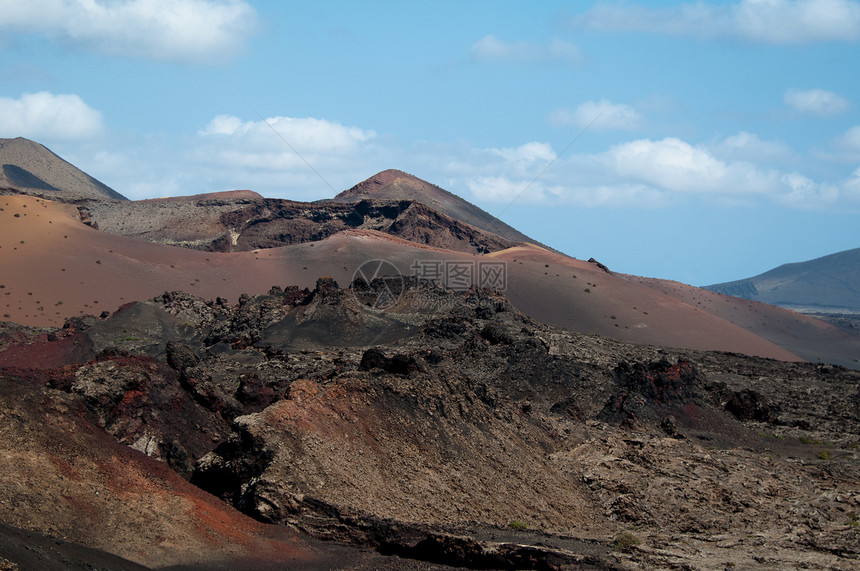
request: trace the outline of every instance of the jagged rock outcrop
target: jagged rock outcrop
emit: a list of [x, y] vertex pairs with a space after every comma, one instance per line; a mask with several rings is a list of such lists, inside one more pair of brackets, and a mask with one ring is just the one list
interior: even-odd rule
[[[63, 330], [44, 332], [7, 328], [0, 366], [22, 346], [67, 350], [71, 339], [91, 348], [85, 357], [54, 359], [58, 365], [23, 375], [29, 383], [44, 384], [89, 408], [96, 421], [121, 442], [163, 461], [198, 485], [260, 521], [284, 524], [321, 538], [358, 543], [385, 553], [440, 563], [481, 567], [606, 568], [702, 566], [703, 562], [847, 569], [860, 557], [851, 514], [858, 512], [860, 373], [836, 367], [630, 345], [543, 326], [519, 312], [499, 293], [487, 290], [418, 290], [409, 281], [398, 302], [384, 310], [374, 306], [374, 289], [387, 286], [382, 279], [353, 290], [321, 278], [313, 290], [274, 286], [265, 296], [243, 296], [236, 305], [173, 291], [100, 318], [82, 317]], [[635, 527], [635, 541], [620, 534]]]
[[160, 243], [216, 252], [245, 251], [318, 241], [348, 229], [376, 230], [419, 244], [471, 253], [488, 253], [508, 248], [516, 242], [439, 212], [415, 200], [378, 200], [365, 199], [350, 203], [328, 201], [307, 203], [275, 199], [265, 199], [253, 193], [225, 193], [221, 199], [211, 196], [128, 202], [111, 202], [95, 201], [79, 207], [82, 221], [105, 232], [139, 238]]

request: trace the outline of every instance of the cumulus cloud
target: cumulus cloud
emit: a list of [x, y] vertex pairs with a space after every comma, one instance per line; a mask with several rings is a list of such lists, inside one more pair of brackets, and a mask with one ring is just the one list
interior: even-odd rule
[[[133, 155], [103, 155], [93, 172], [124, 194], [136, 198], [248, 188], [268, 196], [304, 200], [326, 198], [385, 168], [399, 168], [412, 172], [484, 206], [492, 212], [504, 209], [516, 199], [518, 204], [569, 205], [586, 208], [660, 208], [694, 200], [730, 204], [775, 203], [795, 208], [835, 208], [849, 201], [860, 201], [860, 168], [848, 180], [817, 181], [802, 173], [791, 159], [795, 154], [783, 144], [743, 132], [706, 146], [675, 138], [627, 140], [598, 152], [562, 154], [545, 141], [533, 141], [510, 147], [477, 147], [461, 141], [455, 144], [398, 141], [369, 129], [318, 118], [272, 117], [266, 120], [248, 120], [230, 115], [218, 115], [185, 140], [181, 149], [153, 143]], [[844, 143], [860, 150], [860, 126], [844, 134]], [[792, 164], [791, 168], [774, 168], [770, 163]], [[159, 170], [140, 167], [149, 164], [163, 165]], [[314, 170], [326, 178], [323, 183]]]
[[81, 0], [0, 0], [0, 29], [45, 35], [88, 49], [125, 56], [141, 57], [197, 63], [218, 63], [231, 58], [241, 51], [246, 40], [255, 30], [257, 17], [255, 10], [243, 0], [119, 0], [115, 1]]
[[849, 197], [856, 201], [860, 201], [860, 167], [858, 167], [852, 174], [849, 180], [845, 182], [845, 187], [846, 193]]
[[558, 61], [572, 63], [580, 62], [581, 52], [576, 45], [557, 38], [545, 45], [521, 41], [510, 43], [500, 40], [493, 35], [487, 35], [472, 45], [470, 52], [472, 56], [476, 61], [521, 64], [545, 61]]
[[[370, 164], [378, 164], [379, 149], [374, 142], [378, 135], [373, 131], [318, 118], [271, 117], [264, 120], [246, 120], [230, 115], [220, 115], [215, 117], [198, 132], [190, 160], [207, 168], [212, 182], [224, 188], [252, 188], [262, 190], [293, 185], [315, 188], [316, 195], [303, 194], [302, 198], [318, 198], [330, 196], [332, 190], [339, 191], [355, 183], [355, 173], [363, 171]], [[291, 198], [301, 198], [294, 194]]]
[[[676, 138], [666, 138], [660, 141], [638, 140], [613, 147], [598, 158], [607, 167], [603, 175], [616, 182], [613, 186], [623, 186], [638, 183], [654, 189], [662, 200], [681, 200], [683, 196], [697, 195], [721, 201], [743, 199], [765, 200], [795, 208], [818, 209], [834, 205], [851, 192], [853, 181], [827, 182], [816, 181], [798, 172], [786, 172], [744, 160], [720, 160], [706, 147], [694, 146]], [[729, 139], [731, 145], [741, 143], [749, 146], [769, 148], [771, 144], [761, 142], [757, 137], [744, 133]]]
[[781, 186], [774, 198], [776, 202], [797, 208], [818, 209], [835, 203], [840, 197], [840, 188], [836, 185], [819, 183], [799, 173], [787, 173], [780, 178]]
[[500, 149], [496, 148], [489, 149], [490, 152], [499, 156], [511, 163], [530, 165], [536, 162], [550, 162], [556, 159], [556, 155], [549, 144], [538, 142], [530, 142], [514, 148], [504, 148]]
[[848, 110], [850, 106], [848, 101], [842, 97], [832, 92], [820, 89], [801, 90], [795, 89], [790, 89], [785, 93], [784, 98], [785, 104], [802, 113], [809, 113], [825, 117], [842, 113]]
[[467, 184], [470, 192], [477, 200], [502, 203], [517, 199], [527, 188], [531, 192], [528, 198], [529, 202], [544, 201], [546, 197], [542, 185], [535, 184], [529, 187], [530, 181], [522, 179], [512, 179], [502, 176], [479, 176], [468, 179]]
[[711, 189], [726, 176], [726, 165], [703, 150], [692, 146], [676, 138], [667, 138], [660, 141], [638, 140], [615, 146], [607, 153], [606, 158], [619, 174], [664, 188], [682, 192]]
[[256, 150], [282, 146], [283, 142], [277, 142], [280, 135], [296, 149], [312, 152], [329, 152], [350, 150], [374, 138], [377, 134], [371, 130], [364, 130], [357, 127], [346, 127], [339, 123], [317, 118], [295, 118], [278, 116], [258, 121], [243, 121], [237, 117], [226, 115], [218, 115], [197, 134], [202, 136], [229, 137], [234, 142], [240, 142], [243, 149]]
[[548, 143], [533, 142], [513, 148], [460, 150], [456, 159], [448, 162], [443, 170], [453, 190], [467, 191], [477, 202], [507, 205], [512, 201], [535, 204], [572, 204], [583, 207], [616, 207], [659, 208], [693, 199], [701, 199], [728, 204], [747, 204], [764, 201], [800, 208], [819, 208], [837, 203], [849, 187], [854, 188], [858, 184], [817, 182], [800, 173], [771, 167], [769, 163], [789, 163], [794, 153], [782, 143], [762, 140], [755, 134], [741, 132], [711, 146], [697, 145], [672, 137], [657, 140], [639, 139], [618, 144], [602, 152], [559, 157]]
[[553, 111], [550, 116], [550, 122], [556, 126], [568, 125], [580, 128], [585, 128], [591, 124], [594, 130], [607, 130], [611, 129], [626, 130], [636, 129], [642, 124], [642, 116], [629, 105], [613, 103], [605, 99], [597, 101], [588, 101], [581, 104], [574, 110], [560, 109]]
[[763, 140], [755, 134], [742, 131], [735, 135], [728, 137], [716, 145], [713, 150], [715, 154], [724, 159], [767, 163], [776, 162], [786, 162], [793, 159], [795, 154], [786, 144], [776, 141], [767, 141]]
[[24, 94], [19, 98], [0, 98], [0, 132], [4, 138], [21, 136], [41, 140], [70, 140], [91, 138], [99, 135], [104, 131], [104, 127], [101, 114], [83, 101], [77, 94], [61, 94], [57, 95], [47, 92], [39, 92], [30, 94]]
[[850, 128], [841, 136], [836, 141], [836, 146], [841, 150], [851, 153], [860, 154], [860, 125], [857, 125]]
[[856, 0], [743, 0], [727, 5], [699, 2], [664, 8], [655, 8], [633, 5], [602, 2], [572, 19], [575, 25], [608, 31], [641, 31], [673, 35], [688, 35], [707, 38], [734, 37], [750, 41], [773, 44], [799, 44], [834, 41], [851, 42], [860, 40], [860, 3]]

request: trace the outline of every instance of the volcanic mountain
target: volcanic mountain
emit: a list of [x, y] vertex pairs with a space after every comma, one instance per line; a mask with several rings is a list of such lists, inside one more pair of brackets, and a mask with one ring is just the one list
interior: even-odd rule
[[381, 172], [339, 194], [331, 200], [341, 202], [356, 202], [363, 199], [400, 201], [407, 200], [419, 202], [436, 211], [480, 229], [495, 234], [515, 243], [520, 242], [538, 243], [490, 214], [454, 194], [414, 176], [395, 169], [390, 169]]
[[45, 197], [63, 201], [73, 201], [85, 198], [101, 200], [127, 200], [124, 196], [64, 160], [39, 143], [19, 137], [14, 139], [0, 139], [0, 194], [19, 193]]
[[860, 248], [824, 256], [810, 261], [785, 264], [751, 278], [707, 286], [704, 288], [712, 291], [803, 311], [817, 311], [835, 313], [860, 313]]
[[[110, 310], [130, 300], [150, 298], [166, 290], [191, 288], [200, 295], [236, 300], [241, 293], [258, 294], [279, 283], [310, 287], [318, 276], [330, 276], [349, 284], [367, 261], [387, 260], [399, 275], [447, 280], [451, 271], [461, 271], [461, 286], [481, 285], [494, 270], [496, 283], [519, 308], [540, 321], [582, 333], [602, 335], [629, 342], [663, 346], [730, 351], [782, 359], [818, 359], [856, 367], [860, 339], [814, 319], [693, 288], [688, 293], [669, 282], [648, 280], [614, 273], [598, 262], [578, 260], [536, 245], [522, 234], [512, 234], [503, 223], [438, 187], [396, 171], [385, 171], [341, 195], [339, 200], [308, 203], [264, 198], [250, 190], [141, 201], [88, 200], [73, 207], [25, 196], [8, 196], [0, 206], [0, 263], [8, 270], [0, 284], [0, 309], [5, 318], [29, 325], [60, 325], [66, 316]], [[448, 215], [427, 206], [445, 203]], [[471, 224], [498, 229], [505, 237]], [[371, 197], [392, 192], [394, 200]]]
[[385, 171], [358, 186], [354, 196], [312, 203], [267, 199], [249, 190], [134, 202], [69, 193], [60, 180], [32, 174], [57, 190], [32, 190], [41, 183], [17, 172], [31, 187], [0, 197], [0, 521], [0, 568], [86, 568], [289, 569], [541, 569], [766, 568], [851, 569], [860, 558], [857, 539], [860, 469], [860, 372], [810, 359], [857, 366], [858, 338], [812, 318], [776, 307], [671, 282], [620, 274], [593, 259], [585, 262], [542, 247], [441, 189], [397, 171]]

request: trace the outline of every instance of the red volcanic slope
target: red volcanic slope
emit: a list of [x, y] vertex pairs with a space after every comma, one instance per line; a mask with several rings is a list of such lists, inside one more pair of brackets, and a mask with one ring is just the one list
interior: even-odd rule
[[860, 355], [860, 337], [809, 316], [780, 307], [736, 297], [729, 296], [673, 281], [627, 276], [631, 281], [675, 297], [690, 305], [711, 313], [740, 326], [751, 332], [765, 337], [782, 347], [808, 360], [820, 360], [856, 369]]
[[265, 293], [272, 285], [312, 287], [319, 276], [333, 276], [342, 286], [348, 285], [360, 264], [373, 259], [391, 260], [403, 274], [411, 274], [415, 261], [464, 261], [470, 264], [489, 261], [506, 261], [506, 294], [517, 307], [540, 321], [585, 333], [594, 333], [637, 343], [684, 348], [724, 350], [784, 359], [797, 357], [745, 329], [674, 296], [602, 270], [598, 266], [528, 245], [485, 256], [475, 256], [422, 246], [373, 231], [346, 231], [319, 242], [249, 252], [227, 253], [202, 252], [102, 233], [80, 223], [73, 207], [24, 196], [0, 197], [0, 311], [4, 319], [35, 326], [59, 325], [70, 315], [111, 311], [128, 301], [152, 298], [167, 290], [184, 290], [211, 300], [219, 296], [235, 301], [241, 293]]
[[332, 200], [338, 202], [352, 202], [367, 198], [383, 200], [414, 200], [450, 217], [485, 231], [493, 233], [513, 242], [537, 242], [471, 203], [456, 195], [437, 186], [411, 175], [395, 169], [390, 169], [381, 172], [339, 194]]
[[150, 458], [118, 442], [97, 426], [98, 419], [80, 402], [60, 392], [25, 382], [0, 377], [0, 454], [4, 465], [0, 486], [0, 520], [9, 525], [44, 532], [80, 544], [106, 551], [147, 566], [186, 565], [212, 566], [230, 561], [255, 559], [258, 565], [279, 563], [278, 568], [325, 568], [334, 562], [331, 556], [287, 529], [260, 524], [182, 479], [162, 462]]

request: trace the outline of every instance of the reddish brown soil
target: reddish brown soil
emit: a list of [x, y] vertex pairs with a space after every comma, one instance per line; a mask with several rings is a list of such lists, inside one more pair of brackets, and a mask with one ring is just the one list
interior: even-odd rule
[[[760, 305], [756, 317], [763, 325], [752, 331], [750, 323], [732, 320], [725, 312], [697, 304], [680, 293], [658, 287], [672, 282], [646, 282], [605, 272], [594, 263], [573, 259], [536, 246], [520, 246], [482, 257], [422, 246], [373, 231], [344, 231], [322, 241], [248, 252], [216, 253], [173, 247], [102, 233], [79, 222], [75, 208], [27, 196], [7, 196], [0, 199], [0, 318], [32, 326], [60, 326], [67, 317], [87, 313], [98, 315], [133, 300], [149, 299], [168, 290], [185, 290], [211, 300], [219, 296], [235, 302], [241, 293], [261, 294], [274, 285], [312, 287], [319, 276], [330, 276], [343, 285], [351, 282], [360, 264], [373, 259], [389, 260], [408, 276], [415, 260], [466, 261], [503, 260], [507, 262], [507, 295], [516, 306], [538, 320], [583, 333], [594, 333], [630, 342], [683, 348], [722, 350], [789, 360], [798, 358], [794, 352], [778, 346], [758, 335], [781, 328], [782, 339], [792, 339], [799, 347], [815, 334], [823, 336], [818, 343], [825, 343], [833, 331], [812, 328], [806, 318], [800, 329], [778, 309]], [[727, 297], [720, 307], [740, 307], [748, 303]], [[703, 297], [716, 300], [718, 295], [701, 291]]]

